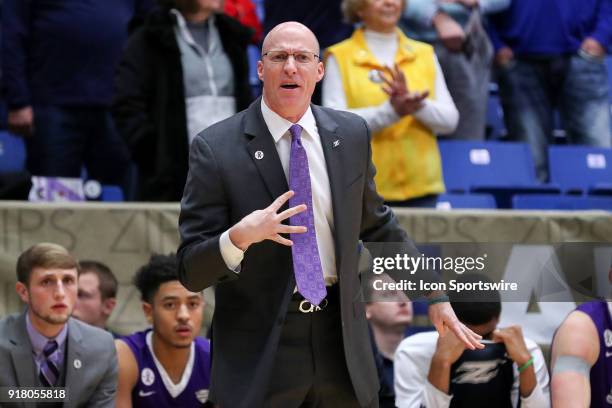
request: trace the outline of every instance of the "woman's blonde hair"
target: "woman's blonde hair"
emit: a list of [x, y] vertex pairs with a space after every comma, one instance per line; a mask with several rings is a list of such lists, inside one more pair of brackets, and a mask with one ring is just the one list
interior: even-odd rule
[[[342, 0], [341, 9], [344, 19], [347, 23], [352, 24], [361, 22], [361, 18], [359, 17], [358, 12], [364, 8], [368, 0]], [[406, 0], [401, 0], [402, 6], [402, 10], [405, 6]]]
[[364, 7], [368, 0], [342, 0], [341, 7], [342, 12], [344, 19], [347, 23], [357, 23], [361, 21], [361, 19], [358, 14], [359, 11], [364, 8]]

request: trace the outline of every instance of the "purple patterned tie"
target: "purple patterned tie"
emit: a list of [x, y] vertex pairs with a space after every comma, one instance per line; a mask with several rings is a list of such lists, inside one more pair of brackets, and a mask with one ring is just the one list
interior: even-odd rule
[[39, 378], [42, 385], [46, 387], [50, 387], [55, 386], [59, 377], [59, 369], [54, 360], [57, 358], [56, 354], [58, 350], [58, 343], [54, 340], [49, 340], [46, 344], [43, 350], [43, 359], [40, 364], [40, 369]]
[[289, 188], [296, 193], [289, 201], [289, 208], [302, 204], [306, 204], [307, 210], [291, 217], [290, 225], [307, 226], [307, 233], [290, 234], [290, 238], [293, 242], [292, 252], [294, 271], [298, 290], [306, 300], [315, 305], [319, 305], [326, 295], [326, 291], [316, 238], [313, 210], [311, 185], [307, 154], [301, 142], [302, 127], [294, 123], [289, 130], [292, 136], [289, 176]]

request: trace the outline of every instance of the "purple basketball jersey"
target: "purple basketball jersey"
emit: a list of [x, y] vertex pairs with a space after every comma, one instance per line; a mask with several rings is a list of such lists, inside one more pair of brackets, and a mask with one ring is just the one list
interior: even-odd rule
[[590, 316], [596, 326], [599, 337], [600, 351], [598, 359], [590, 371], [591, 397], [591, 408], [607, 408], [612, 407], [612, 361], [608, 361], [612, 354], [612, 320], [611, 313], [606, 302], [600, 301], [595, 301], [582, 304], [576, 308]]
[[191, 375], [184, 389], [174, 398], [168, 390], [156, 365], [151, 351], [146, 341], [147, 334], [152, 333], [150, 329], [121, 338], [131, 349], [138, 364], [139, 378], [132, 392], [132, 404], [133, 408], [146, 407], [186, 407], [207, 406], [210, 378], [210, 344], [208, 340], [198, 337], [194, 340], [194, 347], [195, 353]]

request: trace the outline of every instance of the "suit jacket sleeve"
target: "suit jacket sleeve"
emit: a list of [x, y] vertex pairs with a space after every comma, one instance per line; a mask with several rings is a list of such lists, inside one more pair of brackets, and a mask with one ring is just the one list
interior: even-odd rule
[[102, 379], [87, 404], [87, 407], [102, 408], [114, 408], [118, 382], [118, 364], [115, 346], [109, 334], [109, 349], [104, 357], [100, 358], [99, 362], [108, 362], [108, 366]]
[[181, 243], [177, 254], [179, 262], [179, 278], [185, 287], [193, 291], [200, 291], [219, 282], [229, 279], [234, 279], [238, 276], [228, 268], [220, 252], [219, 241], [221, 234], [230, 227], [228, 204], [222, 182], [223, 177], [216, 160], [215, 155], [208, 142], [200, 135], [193, 141], [190, 151], [189, 163], [190, 168], [181, 204], [181, 210], [179, 218], [179, 230], [181, 237]]

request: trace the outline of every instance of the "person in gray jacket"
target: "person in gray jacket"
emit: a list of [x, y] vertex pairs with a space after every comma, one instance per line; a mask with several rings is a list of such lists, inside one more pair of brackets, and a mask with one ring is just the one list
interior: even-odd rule
[[[57, 388], [53, 395], [61, 398], [54, 400], [64, 407], [114, 407], [117, 384], [117, 361], [113, 338], [108, 332], [81, 322], [71, 317], [77, 296], [79, 263], [64, 247], [55, 244], [41, 243], [33, 246], [20, 255], [17, 262], [17, 294], [28, 307], [24, 313], [6, 317], [0, 321], [0, 388], [8, 394], [0, 396], [3, 407], [12, 391], [24, 390], [24, 387], [65, 387], [66, 394], [62, 395]], [[30, 406], [14, 397], [15, 403], [7, 403], [6, 406]]]
[[454, 138], [483, 140], [485, 136], [487, 104], [490, 72], [493, 55], [493, 49], [487, 34], [483, 28], [481, 16], [505, 10], [510, 4], [510, 0], [408, 0], [405, 4], [404, 15], [399, 24], [410, 38], [429, 43], [433, 45], [451, 95], [459, 112], [459, 122], [454, 132], [448, 136]]

